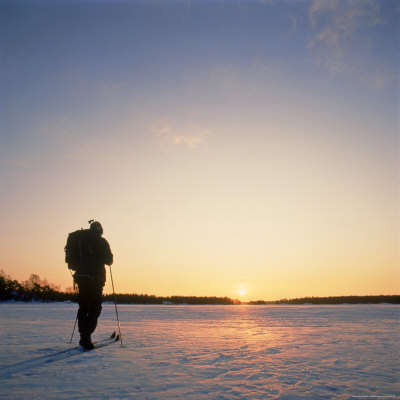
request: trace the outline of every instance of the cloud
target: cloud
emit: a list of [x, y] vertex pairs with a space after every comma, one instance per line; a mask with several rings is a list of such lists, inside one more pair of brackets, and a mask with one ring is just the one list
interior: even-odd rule
[[156, 135], [156, 141], [159, 146], [182, 146], [193, 149], [205, 143], [210, 134], [209, 130], [196, 125], [189, 126], [184, 128], [178, 128], [172, 125], [172, 124], [168, 119], [157, 123], [149, 129]]
[[149, 129], [154, 133], [160, 138], [161, 138], [165, 137], [169, 135], [171, 131], [171, 125], [170, 121], [166, 120], [165, 121], [157, 122], [152, 125]]
[[182, 135], [178, 135], [174, 136], [174, 144], [178, 145], [182, 144], [189, 148], [195, 148], [200, 145], [204, 143], [210, 134], [209, 130], [194, 126], [190, 128]]
[[292, 23], [292, 27], [290, 31], [290, 34], [294, 34], [296, 32], [297, 28], [297, 19], [294, 15], [290, 15], [290, 18]]
[[[386, 39], [390, 31], [390, 22], [384, 19], [381, 7], [382, 3], [374, 1], [356, 0], [314, 0], [309, 11], [309, 18], [313, 36], [309, 39], [308, 48], [312, 53], [316, 65], [325, 69], [333, 76], [346, 75], [375, 90], [383, 90], [397, 79], [397, 72], [396, 49], [388, 47]], [[399, 13], [398, 9], [392, 11]]]

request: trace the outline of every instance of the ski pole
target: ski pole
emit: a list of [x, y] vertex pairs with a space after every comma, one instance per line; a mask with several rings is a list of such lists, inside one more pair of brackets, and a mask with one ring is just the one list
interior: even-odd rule
[[72, 333], [70, 341], [70, 345], [72, 342], [72, 341], [74, 334], [78, 318], [78, 312], [75, 320], [75, 322], [74, 327]]
[[[71, 337], [70, 342], [71, 345], [72, 341], [76, 327], [77, 322], [78, 318], [78, 311], [76, 317], [75, 321], [74, 326]], [[74, 278], [74, 274], [73, 276], [71, 269], [70, 272], [73, 279], [74, 290], [75, 290], [75, 286], [76, 284]]]
[[117, 320], [118, 324], [119, 333], [119, 337], [122, 347], [122, 337], [120, 328], [120, 324], [117, 307], [116, 297], [114, 287], [112, 274], [111, 265], [109, 265], [110, 271], [111, 280], [112, 284], [113, 294], [115, 307]]

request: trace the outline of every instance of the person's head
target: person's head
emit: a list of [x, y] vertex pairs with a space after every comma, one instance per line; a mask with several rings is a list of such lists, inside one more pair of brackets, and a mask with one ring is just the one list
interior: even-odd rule
[[101, 236], [103, 233], [103, 229], [101, 224], [97, 221], [92, 221], [90, 225], [90, 229], [95, 232]]

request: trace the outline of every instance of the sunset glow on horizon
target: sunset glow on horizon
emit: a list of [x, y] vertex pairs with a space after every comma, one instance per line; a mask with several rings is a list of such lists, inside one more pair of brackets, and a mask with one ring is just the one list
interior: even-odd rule
[[[49, 2], [16, 0], [0, 2], [0, 183], [2, 201], [0, 234], [1, 268], [14, 279], [25, 280], [33, 273], [65, 288], [73, 284], [62, 253], [69, 232], [88, 227], [89, 218], [100, 221], [115, 257], [112, 269], [116, 292], [198, 296], [226, 296], [247, 301], [316, 296], [400, 294], [399, 248], [399, 4], [395, 1], [166, 1], [93, 1]], [[109, 279], [104, 291], [112, 292]]]

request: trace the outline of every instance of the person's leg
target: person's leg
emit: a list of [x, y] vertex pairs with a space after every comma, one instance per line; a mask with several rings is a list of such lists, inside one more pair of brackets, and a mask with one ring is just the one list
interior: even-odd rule
[[103, 285], [101, 285], [96, 282], [91, 282], [91, 292], [88, 311], [87, 324], [87, 328], [90, 336], [94, 332], [97, 326], [98, 319], [101, 313], [102, 309], [102, 295]]
[[92, 280], [87, 277], [77, 277], [76, 280], [79, 289], [78, 296], [79, 309], [78, 310], [78, 328], [81, 338], [79, 343], [85, 348], [88, 349], [94, 348], [91, 342], [90, 320], [91, 304], [92, 291], [91, 288], [91, 284]]
[[78, 319], [78, 327], [81, 337], [80, 344], [87, 349], [92, 349], [93, 347], [91, 340], [91, 335], [96, 328], [98, 319], [102, 309], [102, 294], [103, 284], [86, 277], [78, 277], [77, 281], [79, 289], [78, 302], [79, 302]]

